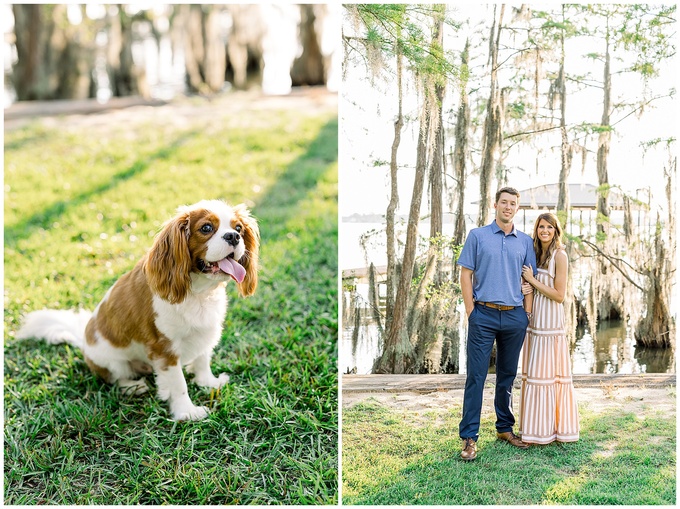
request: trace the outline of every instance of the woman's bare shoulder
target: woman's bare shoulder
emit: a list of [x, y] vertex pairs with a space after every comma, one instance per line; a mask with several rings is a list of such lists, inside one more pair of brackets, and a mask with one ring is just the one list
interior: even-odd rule
[[562, 246], [556, 251], [555, 256], [556, 261], [568, 262], [568, 256], [566, 250], [564, 246]]

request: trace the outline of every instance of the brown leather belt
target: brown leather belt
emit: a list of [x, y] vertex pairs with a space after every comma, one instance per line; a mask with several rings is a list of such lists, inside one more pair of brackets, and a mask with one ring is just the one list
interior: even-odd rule
[[491, 308], [503, 311], [511, 310], [515, 308], [515, 306], [511, 306], [501, 305], [493, 303], [481, 302], [482, 301], [477, 301], [474, 303], [478, 304]]

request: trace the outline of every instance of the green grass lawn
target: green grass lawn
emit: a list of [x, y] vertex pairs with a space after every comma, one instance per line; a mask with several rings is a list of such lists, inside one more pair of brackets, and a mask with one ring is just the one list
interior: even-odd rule
[[[79, 122], [68, 116], [49, 123], [39, 121], [5, 133], [5, 281], [4, 428], [5, 504], [336, 504], [338, 452], [337, 369], [337, 112], [335, 107], [307, 109], [297, 105], [248, 108], [241, 96], [231, 95], [210, 103], [211, 114], [177, 120], [172, 109], [133, 121]], [[193, 403], [211, 408], [210, 416], [201, 422], [172, 422], [165, 404], [155, 399], [155, 388], [141, 397], [128, 397], [92, 376], [78, 351], [66, 346], [48, 346], [35, 340], [17, 341], [13, 336], [24, 313], [41, 308], [94, 308], [115, 279], [131, 268], [150, 246], [154, 235], [177, 206], [211, 198], [247, 203], [261, 226], [261, 272], [257, 294], [247, 299], [239, 298], [234, 285], [228, 285], [229, 305], [222, 339], [213, 356], [212, 371], [230, 373], [230, 385], [215, 393], [188, 384]], [[193, 105], [206, 107], [199, 99], [182, 103], [185, 113]], [[238, 114], [221, 113], [231, 105], [240, 100]]]
[[381, 505], [514, 505], [674, 505], [676, 500], [675, 467], [676, 435], [675, 417], [651, 409], [644, 415], [615, 411], [596, 412], [581, 408], [581, 439], [574, 443], [533, 446], [526, 450], [519, 450], [495, 439], [494, 416], [483, 418], [476, 461], [466, 462], [459, 459], [461, 443], [457, 433], [461, 410], [459, 404], [443, 415], [431, 411], [419, 412], [391, 409], [369, 400], [343, 410], [343, 503]]

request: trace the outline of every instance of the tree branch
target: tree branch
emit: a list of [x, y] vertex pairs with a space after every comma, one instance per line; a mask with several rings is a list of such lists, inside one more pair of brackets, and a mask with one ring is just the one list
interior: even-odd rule
[[560, 126], [556, 126], [548, 128], [542, 129], [517, 133], [510, 135], [504, 136], [504, 140], [510, 139], [515, 137], [527, 135], [534, 134], [560, 129]]
[[506, 62], [519, 53], [520, 53], [534, 49], [535, 48], [529, 47], [527, 48], [520, 49], [515, 51], [511, 54], [502, 62], [498, 64], [497, 63], [496, 69], [498, 69], [502, 67]]
[[[580, 240], [585, 244], [589, 246], [599, 254], [604, 257], [635, 287], [644, 292], [644, 288], [643, 288], [632, 280], [623, 269], [622, 270], [616, 262], [615, 262], [613, 257], [611, 257], [598, 248], [596, 245], [585, 239], [581, 237]], [[639, 272], [622, 259], [616, 259], [622, 262], [629, 266], [633, 270], [639, 273]]]
[[635, 108], [618, 120], [610, 125], [611, 128], [615, 126], [644, 107], [656, 100], [668, 97], [672, 97], [672, 93], [662, 95], [650, 98], [649, 100], [641, 104]]

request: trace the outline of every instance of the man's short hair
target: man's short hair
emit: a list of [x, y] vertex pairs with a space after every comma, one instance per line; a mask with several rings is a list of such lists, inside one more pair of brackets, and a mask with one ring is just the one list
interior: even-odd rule
[[510, 187], [503, 187], [497, 191], [495, 197], [495, 202], [493, 203], [498, 203], [499, 198], [500, 200], [500, 195], [503, 193], [507, 193], [516, 196], [519, 202], [520, 195], [519, 191], [514, 188]]

